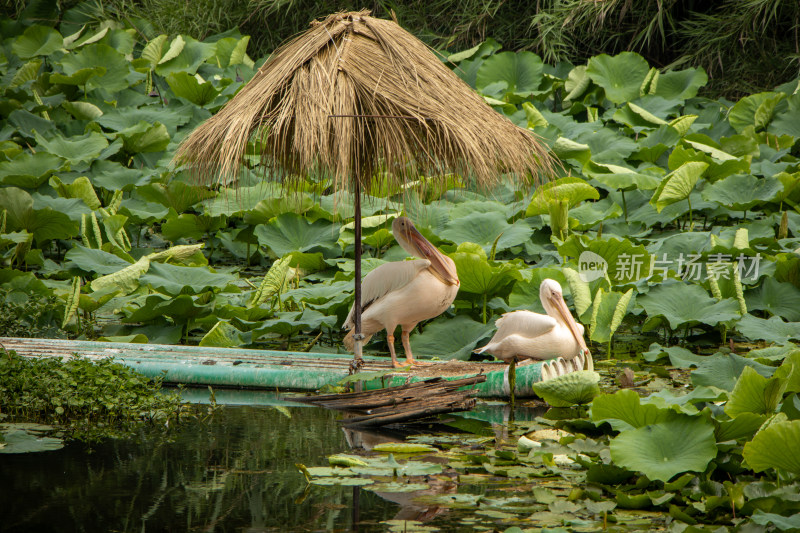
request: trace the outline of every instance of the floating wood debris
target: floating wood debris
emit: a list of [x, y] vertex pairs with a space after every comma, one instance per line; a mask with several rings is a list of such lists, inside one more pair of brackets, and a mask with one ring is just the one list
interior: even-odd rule
[[339, 410], [352, 411], [360, 414], [343, 420], [344, 425], [348, 427], [358, 426], [363, 427], [386, 425], [423, 419], [437, 414], [470, 410], [475, 406], [477, 390], [473, 389], [458, 390], [466, 386], [473, 386], [487, 380], [484, 374], [460, 379], [448, 380], [438, 377], [415, 383], [371, 391], [293, 398], [293, 400]]

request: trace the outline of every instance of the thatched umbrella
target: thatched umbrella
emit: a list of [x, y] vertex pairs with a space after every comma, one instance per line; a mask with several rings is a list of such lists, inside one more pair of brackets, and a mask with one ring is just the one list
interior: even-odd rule
[[396, 183], [421, 176], [440, 177], [450, 172], [472, 177], [482, 186], [496, 182], [502, 174], [511, 174], [527, 181], [541, 171], [552, 169], [552, 158], [532, 134], [518, 127], [484, 103], [483, 99], [440, 61], [427, 46], [392, 21], [369, 17], [369, 11], [332, 14], [276, 51], [250, 81], [221, 111], [192, 132], [182, 143], [176, 155], [176, 162], [190, 164], [203, 182], [210, 183], [237, 178], [249, 140], [260, 140], [262, 165], [285, 181], [311, 174], [331, 177], [336, 190], [352, 190], [355, 195], [355, 318], [356, 360], [361, 358], [360, 194], [379, 171]]

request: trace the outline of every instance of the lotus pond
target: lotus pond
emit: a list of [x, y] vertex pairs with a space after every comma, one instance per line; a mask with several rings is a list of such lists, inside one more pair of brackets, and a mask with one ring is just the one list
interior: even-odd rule
[[[5, 521], [20, 529], [52, 529], [70, 521], [106, 529], [141, 529], [153, 521], [166, 527], [237, 527], [353, 528], [352, 510], [357, 499], [364, 528], [409, 528], [409, 524], [381, 523], [399, 514], [398, 498], [443, 514], [414, 517], [420, 527], [613, 529], [730, 530], [798, 530], [800, 419], [800, 94], [798, 80], [733, 102], [702, 95], [708, 77], [702, 69], [659, 71], [633, 52], [592, 57], [586, 65], [546, 64], [532, 52], [506, 53], [491, 38], [478, 47], [441, 57], [498, 112], [541, 136], [564, 166], [560, 177], [536, 188], [502, 180], [493, 190], [477, 190], [467, 177], [451, 176], [445, 190], [430, 186], [425, 176], [398, 189], [378, 176], [364, 203], [365, 271], [405, 255], [388, 232], [393, 217], [403, 212], [456, 264], [462, 285], [452, 308], [411, 334], [413, 352], [461, 360], [492, 334], [494, 318], [514, 308], [542, 311], [537, 294], [542, 278], [556, 279], [586, 331], [601, 372], [560, 381], [542, 394], [554, 408], [540, 417], [495, 429], [463, 423], [457, 436], [408, 436], [410, 444], [430, 446], [409, 456], [397, 447], [374, 455], [357, 453], [346, 446], [334, 414], [305, 408], [233, 407], [176, 425], [145, 425], [137, 438], [78, 444], [38, 454], [1, 454]], [[248, 38], [233, 31], [198, 41], [188, 36], [147, 36], [114, 22], [85, 24], [78, 10], [56, 27], [4, 18], [0, 25], [0, 334], [340, 352], [340, 326], [352, 301], [353, 251], [352, 197], [332, 192], [327, 180], [301, 175], [291, 195], [272, 184], [252, 141], [239, 189], [197, 187], [183, 169], [168, 166], [183, 137], [227, 102], [263, 62], [247, 56]], [[385, 338], [376, 335], [366, 351], [385, 352]]]

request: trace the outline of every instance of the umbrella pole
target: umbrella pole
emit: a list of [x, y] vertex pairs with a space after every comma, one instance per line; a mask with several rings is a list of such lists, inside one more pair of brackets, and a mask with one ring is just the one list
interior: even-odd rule
[[361, 235], [362, 231], [361, 224], [360, 183], [356, 180], [355, 190], [354, 211], [354, 229], [355, 233], [354, 254], [355, 259], [354, 320], [354, 364], [361, 367], [362, 361], [362, 348], [363, 336], [361, 332], [362, 321], [361, 279]]

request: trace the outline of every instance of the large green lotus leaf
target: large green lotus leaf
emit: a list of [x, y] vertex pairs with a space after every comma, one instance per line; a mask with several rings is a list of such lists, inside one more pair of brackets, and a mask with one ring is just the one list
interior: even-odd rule
[[709, 166], [706, 162], [691, 161], [685, 163], [662, 179], [660, 184], [651, 198], [650, 203], [655, 206], [659, 214], [663, 208], [671, 204], [687, 199], [690, 195], [695, 185]]
[[586, 202], [570, 210], [569, 215], [570, 220], [577, 222], [577, 226], [572, 227], [572, 221], [569, 226], [582, 232], [596, 227], [600, 222], [608, 220], [617, 220], [623, 216], [623, 208], [611, 198], [607, 197], [603, 199], [595, 202]]
[[131, 64], [126, 60], [124, 55], [106, 44], [97, 43], [85, 46], [78, 52], [67, 55], [61, 60], [61, 64], [66, 74], [71, 76], [81, 70], [101, 66], [106, 70], [104, 74], [90, 77], [86, 80], [85, 85], [87, 91], [98, 88], [111, 92], [121, 91], [129, 86], [127, 78], [131, 71]]
[[27, 28], [24, 33], [16, 38], [12, 44], [12, 49], [14, 53], [22, 59], [27, 59], [38, 56], [47, 56], [59, 49], [63, 46], [63, 37], [55, 29], [48, 27], [39, 25], [35, 25]]
[[442, 232], [440, 236], [457, 244], [468, 242], [480, 244], [488, 255], [496, 241], [496, 251], [502, 251], [527, 242], [533, 233], [533, 229], [523, 220], [517, 221], [513, 224], [507, 224], [505, 214], [494, 212], [478, 213], [465, 217], [452, 220]]
[[152, 223], [164, 219], [169, 212], [169, 208], [154, 202], [147, 202], [135, 199], [123, 199], [120, 208], [119, 212], [124, 215], [128, 216], [132, 223], [139, 224]]
[[473, 320], [465, 315], [457, 315], [453, 318], [444, 317], [425, 325], [423, 332], [412, 335], [410, 340], [412, 352], [418, 357], [437, 357], [444, 360], [468, 360], [478, 342], [488, 336], [495, 327], [491, 324], [485, 324]]
[[748, 311], [765, 310], [772, 315], [776, 315], [791, 321], [800, 321], [800, 290], [791, 283], [779, 281], [768, 275], [760, 287], [746, 292], [745, 297]]
[[679, 416], [677, 412], [671, 409], [663, 408], [653, 404], [642, 404], [639, 396], [634, 390], [624, 389], [612, 394], [603, 394], [598, 396], [593, 400], [591, 408], [591, 419], [598, 425], [603, 422], [608, 422], [616, 431], [624, 431], [674, 419]]
[[684, 70], [661, 73], [658, 78], [654, 95], [662, 97], [666, 99], [687, 100], [696, 96], [699, 88], [704, 86], [708, 81], [708, 76], [703, 68], [690, 68]]
[[130, 168], [125, 167], [119, 163], [106, 160], [100, 160], [93, 163], [88, 175], [92, 183], [96, 186], [111, 191], [121, 190], [126, 191], [131, 191], [136, 187], [148, 184], [154, 178], [153, 174]]
[[[253, 211], [262, 200], [269, 199], [274, 196], [280, 196], [280, 191], [275, 189], [272, 183], [263, 182], [250, 187], [241, 187], [233, 189], [227, 188], [222, 189], [216, 197], [203, 202], [205, 214], [211, 216], [234, 216], [246, 211]], [[267, 215], [258, 219], [257, 223], [267, 223], [272, 216], [276, 216], [279, 212], [271, 216]], [[298, 194], [297, 197], [308, 198], [308, 203], [313, 204], [313, 200], [306, 194]], [[291, 208], [284, 211], [298, 212]], [[289, 195], [290, 199], [296, 195]]]
[[772, 468], [778, 468], [796, 474], [800, 474], [800, 456], [797, 449], [797, 444], [800, 440], [800, 420], [774, 422], [758, 432], [751, 441], [745, 444], [742, 454], [746, 462], [754, 471], [759, 472]]
[[715, 432], [715, 437], [718, 442], [723, 442], [742, 439], [746, 440], [750, 440], [767, 419], [767, 415], [759, 415], [754, 413], [744, 412], [731, 419], [718, 422]]
[[46, 152], [37, 152], [33, 153], [25, 152], [9, 161], [0, 162], [0, 183], [21, 187], [35, 189], [45, 182], [51, 174], [63, 168], [65, 162], [63, 158]]
[[38, 132], [47, 136], [57, 134], [57, 130], [54, 122], [45, 119], [37, 114], [34, 114], [24, 109], [16, 109], [9, 114], [8, 119], [8, 123], [14, 126], [20, 134], [26, 137], [34, 137]]
[[785, 516], [778, 514], [765, 512], [760, 509], [757, 509], [750, 518], [750, 521], [761, 526], [768, 526], [771, 524], [781, 531], [796, 531], [800, 530], [800, 514], [794, 514], [791, 516]]
[[133, 310], [124, 309], [127, 315], [122, 322], [146, 322], [154, 320], [161, 320], [165, 317], [169, 317], [178, 322], [185, 322], [193, 318], [209, 315], [213, 309], [213, 304], [205, 303], [205, 297], [198, 298], [185, 294], [174, 297], [170, 297], [158, 294], [154, 294], [147, 297], [142, 306]]
[[583, 144], [564, 137], [558, 137], [551, 147], [556, 156], [563, 161], [572, 160], [576, 161], [579, 168], [586, 164], [590, 159], [592, 154], [591, 149], [588, 144]]
[[65, 446], [62, 439], [50, 437], [44, 437], [38, 436], [34, 433], [19, 429], [3, 432], [4, 446], [0, 446], [0, 453], [9, 454], [41, 452], [61, 449]]
[[171, 208], [178, 213], [182, 213], [187, 211], [189, 207], [203, 200], [216, 196], [216, 193], [205, 188], [195, 187], [179, 181], [172, 180], [166, 185], [159, 183], [151, 183], [147, 185], [136, 188], [135, 194], [146, 201], [158, 203], [166, 207]]
[[337, 317], [325, 315], [315, 310], [306, 308], [302, 313], [294, 312], [280, 312], [276, 314], [276, 318], [264, 321], [261, 327], [257, 328], [252, 331], [254, 339], [266, 333], [276, 333], [284, 337], [291, 337], [303, 331], [314, 331], [320, 329], [323, 324], [328, 328], [335, 328], [337, 321]]
[[[246, 223], [252, 225], [267, 224], [276, 217], [284, 213], [294, 213], [300, 216], [316, 206], [314, 200], [308, 193], [302, 193], [283, 195], [271, 189], [267, 190], [264, 186], [253, 186], [250, 191], [246, 191], [240, 199], [220, 196], [213, 203], [210, 212], [218, 212], [223, 210], [222, 203], [227, 203], [227, 210], [236, 213], [245, 210], [243, 219]], [[254, 207], [247, 209], [243, 209], [247, 204], [255, 202]], [[240, 194], [239, 190], [235, 190], [234, 195]]]
[[749, 126], [754, 126], [756, 130], [765, 128], [771, 120], [776, 106], [786, 96], [784, 93], [764, 92], [747, 96], [743, 98], [732, 107], [728, 115], [728, 119], [731, 126], [739, 133]]
[[247, 57], [246, 50], [251, 36], [245, 36], [240, 38], [228, 37], [219, 40], [216, 44], [214, 57], [210, 59], [210, 63], [216, 63], [221, 69], [233, 65], [248, 64], [252, 67], [254, 63]]
[[607, 98], [614, 103], [622, 104], [640, 97], [640, 89], [649, 71], [648, 62], [638, 54], [631, 52], [623, 52], [615, 56], [611, 56], [604, 54], [592, 57], [588, 61], [586, 72], [592, 81], [604, 89]]
[[742, 413], [773, 414], [777, 407], [787, 386], [786, 376], [791, 371], [791, 367], [781, 367], [781, 371], [776, 371], [774, 376], [770, 378], [763, 377], [751, 367], [745, 367], [730, 394], [729, 399], [724, 408], [725, 413], [732, 418]]
[[171, 139], [166, 126], [158, 122], [150, 124], [143, 121], [135, 125], [123, 130], [118, 133], [118, 137], [122, 137], [124, 149], [131, 154], [154, 152], [159, 152], [165, 150], [169, 144]]
[[537, 90], [542, 80], [543, 61], [538, 56], [531, 52], [502, 52], [489, 57], [485, 60], [478, 70], [476, 80], [476, 87], [480, 92], [492, 84], [499, 82], [506, 82], [508, 93], [529, 93]]
[[659, 177], [654, 176], [637, 172], [629, 168], [616, 165], [605, 164], [601, 164], [589, 161], [584, 168], [584, 173], [588, 176], [607, 186], [611, 190], [649, 190], [656, 189], [660, 182]]
[[200, 240], [205, 236], [213, 233], [225, 226], [225, 221], [220, 218], [201, 215], [201, 216], [190, 214], [182, 214], [176, 217], [174, 216], [169, 217], [161, 227], [162, 234], [165, 239], [172, 242], [176, 242], [182, 239], [189, 239]]
[[715, 202], [721, 206], [738, 211], [745, 211], [763, 203], [773, 200], [782, 190], [783, 186], [779, 180], [772, 177], [758, 178], [750, 174], [735, 174], [713, 183], [705, 188], [702, 192], [702, 196], [705, 200]]
[[50, 179], [49, 183], [58, 193], [62, 198], [71, 199], [79, 199], [85, 203], [91, 210], [98, 210], [102, 205], [98, 197], [90, 180], [84, 176], [79, 177], [69, 184], [64, 184], [56, 175]]
[[169, 51], [163, 56], [155, 70], [158, 75], [165, 76], [177, 72], [186, 72], [193, 75], [201, 64], [214, 55], [216, 48], [216, 43], [203, 43], [187, 36], [178, 36], [175, 41], [182, 39], [184, 43], [178, 54], [173, 57]]
[[88, 102], [64, 102], [61, 106], [74, 117], [79, 120], [85, 120], [90, 121], [102, 116], [103, 112], [100, 108]]
[[229, 274], [215, 273], [204, 267], [196, 267], [178, 266], [165, 263], [159, 263], [153, 262], [145, 275], [141, 277], [141, 283], [149, 285], [154, 289], [171, 295], [186, 294], [198, 294], [207, 290], [223, 289], [235, 281], [236, 277]]
[[557, 245], [559, 254], [564, 258], [571, 257], [578, 261], [583, 252], [588, 251], [598, 255], [607, 263], [607, 275], [612, 284], [624, 284], [636, 281], [649, 275], [650, 255], [642, 245], [635, 245], [627, 239], [620, 240], [612, 237], [606, 240], [594, 240], [582, 239], [576, 235], [571, 235], [563, 244]]
[[738, 302], [727, 299], [719, 301], [712, 297], [700, 286], [677, 282], [662, 284], [652, 288], [647, 294], [639, 297], [638, 302], [647, 312], [648, 317], [664, 316], [673, 330], [684, 324], [699, 323], [714, 326], [721, 322], [736, 319], [740, 317]]
[[590, 403], [600, 392], [599, 384], [600, 376], [597, 372], [584, 370], [570, 373], [533, 384], [534, 392], [541, 398], [554, 407], [566, 407]]
[[633, 159], [655, 163], [661, 156], [665, 152], [670, 148], [676, 145], [680, 139], [680, 133], [673, 127], [669, 125], [662, 125], [657, 129], [648, 133], [649, 134], [636, 140], [638, 148], [636, 153], [632, 155]]
[[593, 160], [607, 162], [613, 162], [617, 164], [622, 164], [626, 158], [636, 151], [638, 147], [635, 141], [629, 137], [607, 127], [601, 129], [596, 131], [582, 133], [575, 138], [577, 142], [586, 144], [590, 148]]
[[654, 129], [659, 126], [668, 124], [665, 120], [651, 113], [646, 109], [630, 102], [628, 102], [625, 106], [617, 109], [612, 118], [616, 121], [638, 130]]
[[309, 222], [303, 217], [294, 213], [283, 213], [267, 224], [260, 225], [255, 228], [254, 233], [262, 246], [269, 247], [276, 256], [281, 257], [294, 251], [308, 252], [320, 248], [324, 251], [333, 249], [339, 234], [339, 226], [323, 220], [317, 220], [313, 222]]
[[460, 292], [470, 293], [480, 295], [493, 295], [504, 289], [521, 277], [518, 267], [509, 263], [491, 264], [483, 255], [465, 252], [456, 252], [450, 256], [455, 262], [460, 283]]
[[118, 107], [105, 112], [103, 116], [97, 118], [96, 122], [105, 128], [115, 131], [120, 132], [136, 126], [142, 122], [149, 124], [159, 123], [165, 125], [170, 134], [174, 134], [178, 127], [185, 125], [192, 119], [191, 106], [178, 107], [172, 106], [168, 107], [154, 106], [133, 107], [127, 106], [125, 107]]
[[791, 339], [800, 340], [800, 322], [786, 322], [778, 316], [774, 316], [768, 319], [757, 318], [750, 314], [746, 314], [737, 324], [736, 329], [743, 335], [749, 339], [754, 340], [763, 340], [782, 344]]
[[241, 331], [227, 321], [220, 320], [206, 333], [199, 343], [200, 346], [207, 346], [224, 347], [228, 348], [240, 346], [250, 343], [249, 336], [249, 332], [246, 333]]
[[94, 131], [91, 131], [82, 136], [75, 136], [67, 138], [58, 135], [54, 135], [49, 138], [45, 138], [36, 133], [37, 150], [50, 152], [50, 153], [68, 160], [72, 165], [76, 165], [82, 162], [88, 162], [96, 159], [109, 144], [105, 136]]
[[166, 78], [168, 84], [176, 96], [183, 98], [199, 106], [203, 106], [213, 101], [219, 94], [219, 92], [212, 83], [207, 81], [201, 83], [196, 77], [182, 71], [170, 73]]
[[344, 303], [352, 298], [353, 281], [340, 281], [332, 283], [318, 283], [302, 287], [288, 291], [283, 295], [285, 299], [300, 303], [327, 313], [336, 307], [340, 306], [344, 307]]
[[502, 47], [497, 41], [491, 38], [487, 38], [485, 41], [469, 49], [452, 54], [447, 57], [447, 61], [454, 64], [469, 59], [484, 58], [492, 55], [499, 51]]
[[800, 109], [791, 109], [781, 113], [771, 121], [767, 129], [770, 133], [778, 135], [789, 135], [795, 138], [800, 137]]
[[[88, 68], [81, 68], [69, 75], [56, 72], [51, 74], [49, 79], [50, 83], [55, 84], [74, 85], [84, 87], [91, 78], [95, 76], [99, 77], [104, 75], [106, 71], [105, 67], [99, 66]], [[81, 103], [83, 102], [68, 102], [74, 104]]]
[[572, 207], [584, 200], [592, 199], [596, 200], [600, 198], [597, 190], [582, 179], [570, 176], [559, 179], [555, 181], [546, 183], [537, 189], [526, 210], [527, 217], [549, 213], [549, 207], [551, 203], [566, 200], [569, 206]]
[[716, 441], [714, 437], [714, 427], [705, 418], [681, 415], [673, 419], [623, 432], [609, 442], [612, 460], [619, 466], [644, 473], [648, 478], [666, 482], [675, 476], [688, 471], [703, 472], [710, 461], [716, 457], [717, 453]]
[[49, 208], [34, 210], [33, 205], [33, 199], [26, 191], [13, 187], [0, 188], [0, 211], [7, 210], [7, 231], [25, 230], [29, 233], [32, 233], [37, 244], [55, 239], [65, 239], [73, 237], [78, 233], [80, 227], [65, 214]]
[[771, 377], [776, 368], [765, 365], [735, 354], [728, 354], [716, 353], [698, 364], [698, 368], [691, 373], [691, 381], [696, 386], [711, 386], [730, 391], [734, 389], [739, 378], [745, 368], [750, 367], [764, 377]]
[[93, 272], [102, 275], [110, 274], [126, 267], [131, 266], [129, 262], [113, 254], [100, 250], [85, 247], [79, 244], [75, 244], [65, 255], [65, 260], [70, 261], [76, 266], [82, 270], [88, 272]]

